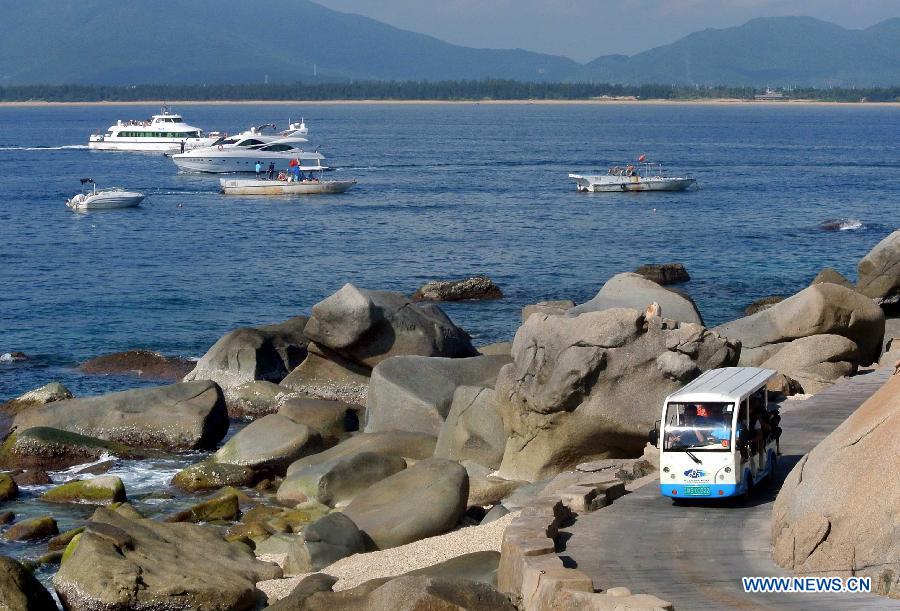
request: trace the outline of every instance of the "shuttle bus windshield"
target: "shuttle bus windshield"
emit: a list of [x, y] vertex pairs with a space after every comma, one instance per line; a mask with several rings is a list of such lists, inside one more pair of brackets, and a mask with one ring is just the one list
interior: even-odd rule
[[667, 407], [663, 433], [664, 451], [732, 451], [732, 427], [734, 412], [734, 404], [710, 402], [706, 403], [686, 403], [672, 402]]

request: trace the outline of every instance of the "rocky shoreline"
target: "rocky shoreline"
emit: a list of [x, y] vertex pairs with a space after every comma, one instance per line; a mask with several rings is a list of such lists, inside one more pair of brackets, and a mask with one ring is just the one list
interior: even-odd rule
[[[0, 405], [9, 425], [0, 452], [0, 513], [38, 485], [42, 493], [29, 501], [46, 511], [33, 517], [1, 516], [3, 540], [43, 552], [16, 560], [0, 557], [0, 597], [28, 609], [46, 608], [48, 593], [25, 569], [53, 571], [52, 586], [64, 608], [74, 610], [127, 609], [374, 609], [415, 604], [471, 609], [551, 609], [552, 595], [543, 592], [540, 603], [523, 601], [521, 576], [511, 577], [499, 543], [508, 523], [545, 531], [564, 517], [558, 508], [537, 509], [548, 494], [590, 506], [602, 484], [610, 502], [615, 484], [654, 472], [652, 451], [645, 455], [646, 438], [664, 397], [708, 369], [737, 365], [773, 368], [780, 374], [768, 390], [774, 395], [815, 394], [845, 376], [900, 356], [896, 305], [900, 299], [900, 230], [890, 234], [861, 261], [856, 285], [827, 271], [800, 293], [758, 304], [748, 316], [710, 329], [687, 292], [663, 286], [691, 278], [680, 264], [653, 265], [611, 277], [593, 299], [579, 305], [563, 300], [525, 306], [513, 343], [477, 347], [436, 303], [445, 300], [502, 298], [502, 291], [486, 277], [426, 284], [414, 297], [346, 285], [316, 304], [310, 313], [277, 324], [235, 329], [222, 337], [194, 364], [141, 350], [106, 356], [85, 363], [84, 372], [128, 372], [173, 383], [80, 399], [54, 382]], [[143, 515], [120, 477], [108, 471], [119, 461], [165, 460], [176, 456], [189, 463], [158, 491], [154, 514]], [[879, 546], [895, 550], [896, 540], [867, 539], [867, 564], [887, 567], [875, 574], [880, 594], [897, 597], [900, 568]], [[792, 506], [778, 498], [779, 534], [796, 540], [822, 528], [821, 520], [792, 516]], [[53, 507], [83, 507], [85, 517], [60, 533]], [[566, 594], [580, 608], [607, 608], [610, 592], [598, 598]], [[775, 559], [786, 567], [809, 568], [813, 560], [788, 557], [779, 538]], [[570, 476], [584, 463], [599, 465], [603, 475]], [[892, 423], [898, 410], [888, 400], [877, 416]], [[855, 545], [852, 533], [840, 531], [846, 547]], [[792, 483], [793, 495], [814, 493]], [[167, 505], [175, 492], [184, 503]], [[54, 474], [80, 468], [61, 480]], [[868, 435], [884, 446], [896, 442]]]

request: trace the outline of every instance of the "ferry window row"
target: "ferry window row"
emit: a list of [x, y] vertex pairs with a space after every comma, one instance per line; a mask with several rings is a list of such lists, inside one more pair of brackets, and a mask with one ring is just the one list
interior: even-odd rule
[[[199, 132], [151, 132], [129, 131], [121, 131], [115, 136], [120, 137], [128, 137], [132, 138], [139, 137], [162, 138], [196, 138], [200, 137]], [[111, 132], [107, 135], [112, 136]]]

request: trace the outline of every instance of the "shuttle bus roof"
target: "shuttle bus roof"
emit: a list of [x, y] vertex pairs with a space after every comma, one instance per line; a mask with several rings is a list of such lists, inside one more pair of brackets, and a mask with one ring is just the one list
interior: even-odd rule
[[761, 387], [770, 379], [777, 374], [775, 370], [749, 367], [730, 367], [710, 370], [704, 373], [681, 389], [668, 397], [666, 401], [736, 401]]

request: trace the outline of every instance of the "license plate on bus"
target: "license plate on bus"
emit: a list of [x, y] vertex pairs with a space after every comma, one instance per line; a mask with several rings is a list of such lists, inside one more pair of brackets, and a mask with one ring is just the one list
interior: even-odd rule
[[710, 486], [685, 486], [685, 496], [710, 496]]

